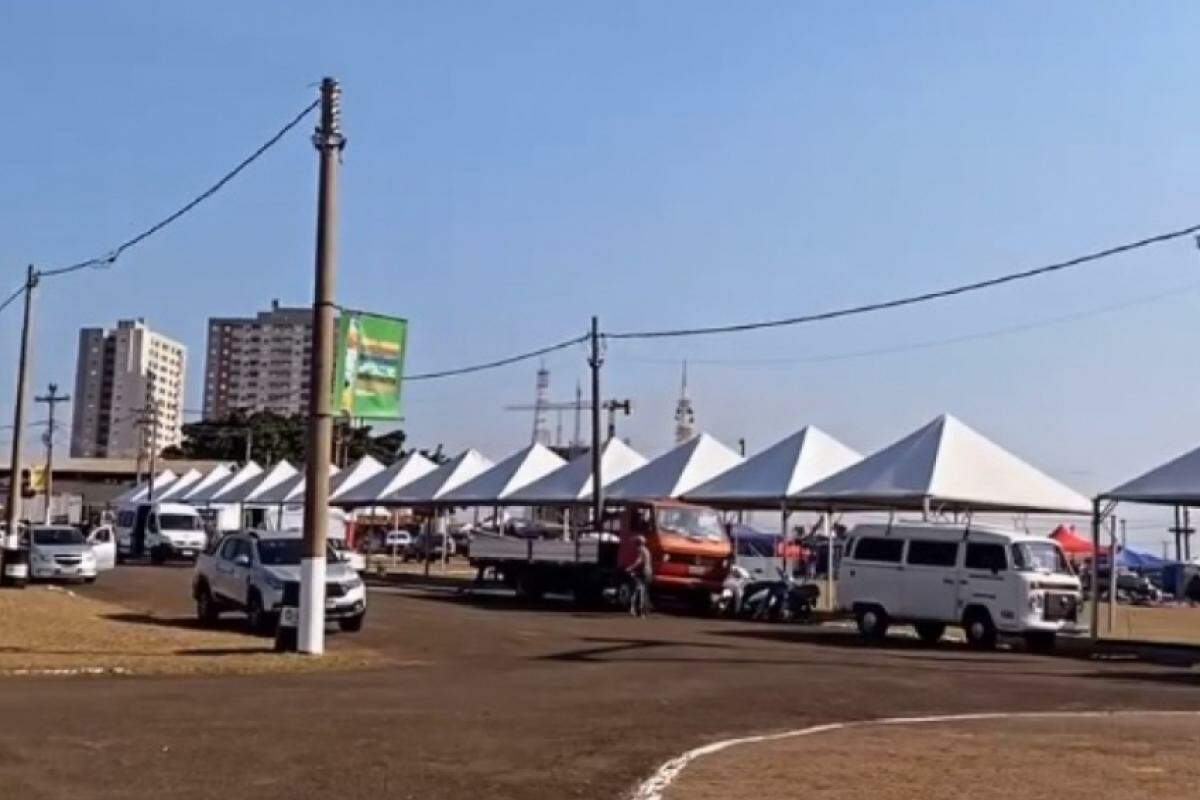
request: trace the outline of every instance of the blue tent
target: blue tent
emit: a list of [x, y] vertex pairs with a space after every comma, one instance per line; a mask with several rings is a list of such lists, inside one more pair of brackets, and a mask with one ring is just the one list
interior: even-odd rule
[[1155, 556], [1126, 548], [1118, 551], [1117, 560], [1118, 567], [1123, 567], [1134, 570], [1151, 571], [1163, 569], [1169, 562]]

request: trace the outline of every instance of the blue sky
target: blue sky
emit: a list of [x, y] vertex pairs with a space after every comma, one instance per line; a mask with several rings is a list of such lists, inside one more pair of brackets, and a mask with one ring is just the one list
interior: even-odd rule
[[[232, 3], [8, 3], [0, 13], [0, 57], [10, 109], [0, 137], [0, 269], [6, 293], [30, 261], [48, 267], [100, 253], [176, 206], [242, 157], [314, 95], [310, 84], [331, 73], [345, 84], [345, 132], [339, 301], [411, 319], [411, 372], [494, 358], [582, 332], [595, 312], [607, 330], [712, 323], [801, 313], [986, 277], [1200, 221], [1195, 195], [1199, 174], [1194, 4], [691, 2], [635, 3]], [[622, 430], [646, 453], [669, 445], [681, 358], [693, 358], [692, 391], [702, 428], [756, 450], [811, 422], [860, 449], [873, 450], [946, 410], [1085, 492], [1110, 486], [1200, 442], [1194, 345], [1200, 330], [1200, 252], [1185, 240], [1064, 274], [958, 299], [851, 320], [715, 339], [611, 345], [604, 394], [633, 397], [637, 410]], [[52, 380], [71, 386], [77, 328], [137, 315], [189, 346], [189, 406], [198, 408], [206, 317], [261, 310], [274, 297], [299, 305], [311, 299], [315, 158], [305, 125], [210, 203], [124, 258], [115, 268], [44, 284], [37, 310], [36, 388]], [[499, 408], [532, 399], [535, 364], [407, 388], [408, 429], [415, 443], [478, 447], [497, 458], [524, 442], [530, 421]], [[0, 414], [10, 415], [18, 313], [0, 315]], [[585, 371], [582, 352], [551, 356], [553, 394], [566, 398]], [[903, 346], [1024, 326], [1029, 329], [910, 351]], [[893, 348], [900, 351], [834, 361], [824, 356]]]

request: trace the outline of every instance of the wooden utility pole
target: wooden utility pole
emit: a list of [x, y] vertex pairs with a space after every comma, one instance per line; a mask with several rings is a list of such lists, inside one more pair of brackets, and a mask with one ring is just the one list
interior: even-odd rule
[[[29, 369], [29, 343], [30, 339], [33, 291], [38, 282], [38, 274], [32, 264], [28, 266], [24, 294], [24, 316], [20, 344], [13, 423], [13, 435], [10, 465], [8, 500], [6, 509], [7, 528], [3, 551], [19, 551], [20, 541], [22, 453], [27, 376]], [[23, 577], [4, 571], [5, 577]], [[21, 561], [14, 559], [14, 570]], [[0, 569], [6, 569], [0, 561]], [[23, 580], [16, 585], [23, 585]]]
[[600, 350], [600, 341], [598, 323], [598, 317], [593, 316], [591, 322], [590, 343], [591, 351], [588, 364], [591, 370], [591, 424], [592, 516], [594, 529], [598, 533], [602, 530], [604, 502], [603, 495], [603, 484], [601, 472], [602, 450], [600, 416], [601, 412], [600, 391], [600, 370], [603, 360]]
[[70, 401], [70, 396], [57, 394], [58, 386], [51, 382], [48, 386], [48, 394], [34, 397], [35, 402], [48, 404], [48, 426], [45, 436], [46, 457], [45, 476], [45, 522], [50, 525], [53, 521], [51, 506], [53, 495], [53, 464], [54, 438], [56, 431], [56, 407], [59, 403]]
[[337, 183], [340, 154], [346, 142], [340, 128], [340, 86], [334, 78], [326, 77], [321, 84], [320, 122], [312, 140], [319, 153], [319, 180], [313, 316], [313, 344], [311, 358], [311, 384], [303, 531], [303, 553], [301, 567], [299, 620], [297, 642], [299, 651], [314, 655], [324, 653], [324, 620], [329, 466], [333, 423], [331, 398], [334, 345]]

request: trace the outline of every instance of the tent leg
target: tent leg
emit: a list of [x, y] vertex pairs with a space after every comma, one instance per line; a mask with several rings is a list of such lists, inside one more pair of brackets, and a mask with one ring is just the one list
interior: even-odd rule
[[1116, 557], [1117, 551], [1116, 528], [1116, 517], [1114, 513], [1109, 520], [1109, 527], [1110, 549], [1108, 562], [1110, 571], [1109, 580], [1108, 623], [1108, 632], [1111, 637], [1116, 627], [1117, 581]]
[[830, 520], [831, 512], [827, 511], [822, 514], [822, 525], [826, 539], [827, 549], [827, 577], [826, 579], [827, 587], [826, 595], [827, 599], [828, 609], [831, 613], [835, 609], [834, 590], [834, 544]]
[[1094, 643], [1099, 637], [1099, 585], [1098, 557], [1100, 545], [1100, 501], [1097, 497], [1093, 502], [1092, 527], [1092, 538], [1093, 550], [1090, 570], [1091, 606], [1091, 637]]
[[781, 502], [781, 525], [783, 550], [782, 555], [782, 565], [785, 578], [789, 575], [788, 556], [788, 551], [790, 543], [789, 520], [789, 512], [786, 499]]

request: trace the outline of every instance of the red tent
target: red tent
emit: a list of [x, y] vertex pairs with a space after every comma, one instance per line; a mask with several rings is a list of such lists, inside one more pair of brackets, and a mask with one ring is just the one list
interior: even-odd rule
[[1090, 556], [1094, 553], [1092, 542], [1078, 535], [1073, 526], [1060, 525], [1050, 534], [1050, 538], [1054, 539], [1068, 556]]

